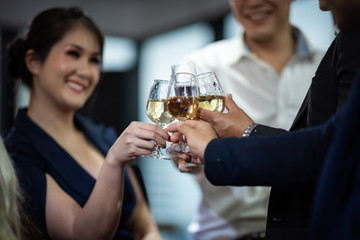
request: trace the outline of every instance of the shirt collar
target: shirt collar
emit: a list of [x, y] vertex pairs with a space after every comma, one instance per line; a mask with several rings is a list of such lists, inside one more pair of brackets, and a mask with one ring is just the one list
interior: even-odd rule
[[[240, 61], [241, 58], [246, 57], [250, 57], [251, 53], [245, 41], [245, 34], [243, 31], [241, 34], [231, 40], [231, 42], [229, 50], [227, 53], [227, 59], [229, 64], [232, 65]], [[296, 49], [296, 55], [299, 57], [311, 57], [312, 55], [313, 50], [309, 42], [299, 29], [293, 26], [292, 27], [292, 33], [296, 39], [297, 44]]]
[[297, 44], [296, 49], [296, 55], [300, 57], [304, 57], [311, 56], [312, 54], [312, 50], [310, 45], [308, 41], [298, 28], [294, 27], [292, 27], [292, 34], [295, 36]]

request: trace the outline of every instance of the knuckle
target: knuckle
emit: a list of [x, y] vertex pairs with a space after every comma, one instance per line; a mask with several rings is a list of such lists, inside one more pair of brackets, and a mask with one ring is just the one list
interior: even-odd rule
[[132, 155], [136, 155], [136, 148], [134, 146], [130, 146], [132, 147], [129, 147], [129, 155], [134, 156]]
[[126, 141], [126, 145], [129, 147], [133, 146], [134, 142], [131, 138], [128, 138]]
[[157, 135], [155, 132], [151, 132], [150, 134], [150, 138], [153, 139], [155, 139]]
[[159, 126], [151, 124], [150, 126], [150, 130], [155, 131], [159, 128], [157, 127]]

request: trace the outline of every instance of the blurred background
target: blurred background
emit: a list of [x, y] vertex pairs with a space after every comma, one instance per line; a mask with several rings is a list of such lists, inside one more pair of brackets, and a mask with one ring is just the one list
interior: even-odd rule
[[[0, 0], [0, 126], [2, 134], [10, 128], [18, 108], [27, 105], [29, 93], [22, 85], [11, 80], [5, 70], [6, 63], [4, 51], [8, 42], [23, 31], [31, 18], [44, 9], [57, 6], [80, 6], [89, 14], [101, 29], [105, 36], [103, 75], [95, 94], [81, 111], [85, 114], [94, 116], [115, 127], [120, 134], [132, 120], [150, 122], [145, 113], [148, 91], [153, 79], [169, 79], [171, 65], [177, 63], [188, 52], [200, 48], [213, 41], [231, 37], [239, 33], [241, 29], [232, 17], [227, 0], [64, 0], [60, 1], [52, 0]], [[191, 175], [180, 173], [171, 161], [139, 158], [138, 163], [143, 173], [151, 210], [155, 219], [159, 226], [164, 240], [192, 240], [186, 229], [200, 200], [200, 194], [197, 184]], [[326, 50], [334, 37], [334, 29], [330, 13], [319, 11], [317, 0], [296, 0], [292, 3], [291, 14], [291, 22], [302, 30], [315, 47]]]

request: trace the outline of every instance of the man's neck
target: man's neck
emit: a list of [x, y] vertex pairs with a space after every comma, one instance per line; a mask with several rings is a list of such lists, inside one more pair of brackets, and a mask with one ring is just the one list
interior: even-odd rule
[[291, 30], [287, 30], [287, 32], [273, 36], [271, 38], [259, 40], [254, 39], [250, 39], [245, 36], [246, 42], [248, 47], [250, 51], [253, 55], [269, 64], [280, 74], [288, 62], [295, 53], [296, 49], [296, 40], [292, 34]]

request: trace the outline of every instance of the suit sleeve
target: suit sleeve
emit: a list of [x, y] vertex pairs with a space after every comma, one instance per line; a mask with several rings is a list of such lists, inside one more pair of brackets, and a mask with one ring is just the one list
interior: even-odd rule
[[250, 135], [251, 136], [270, 136], [275, 135], [280, 133], [284, 133], [287, 132], [286, 130], [278, 128], [274, 128], [269, 126], [259, 124], [259, 125], [254, 128]]
[[247, 138], [225, 138], [212, 140], [208, 145], [205, 152], [205, 172], [206, 176], [212, 184], [217, 185], [250, 186], [268, 186], [287, 187], [308, 184], [312, 184], [316, 180], [324, 159], [327, 150], [333, 135], [337, 116], [333, 116], [326, 124], [301, 130], [283, 133], [272, 136], [251, 136]]

